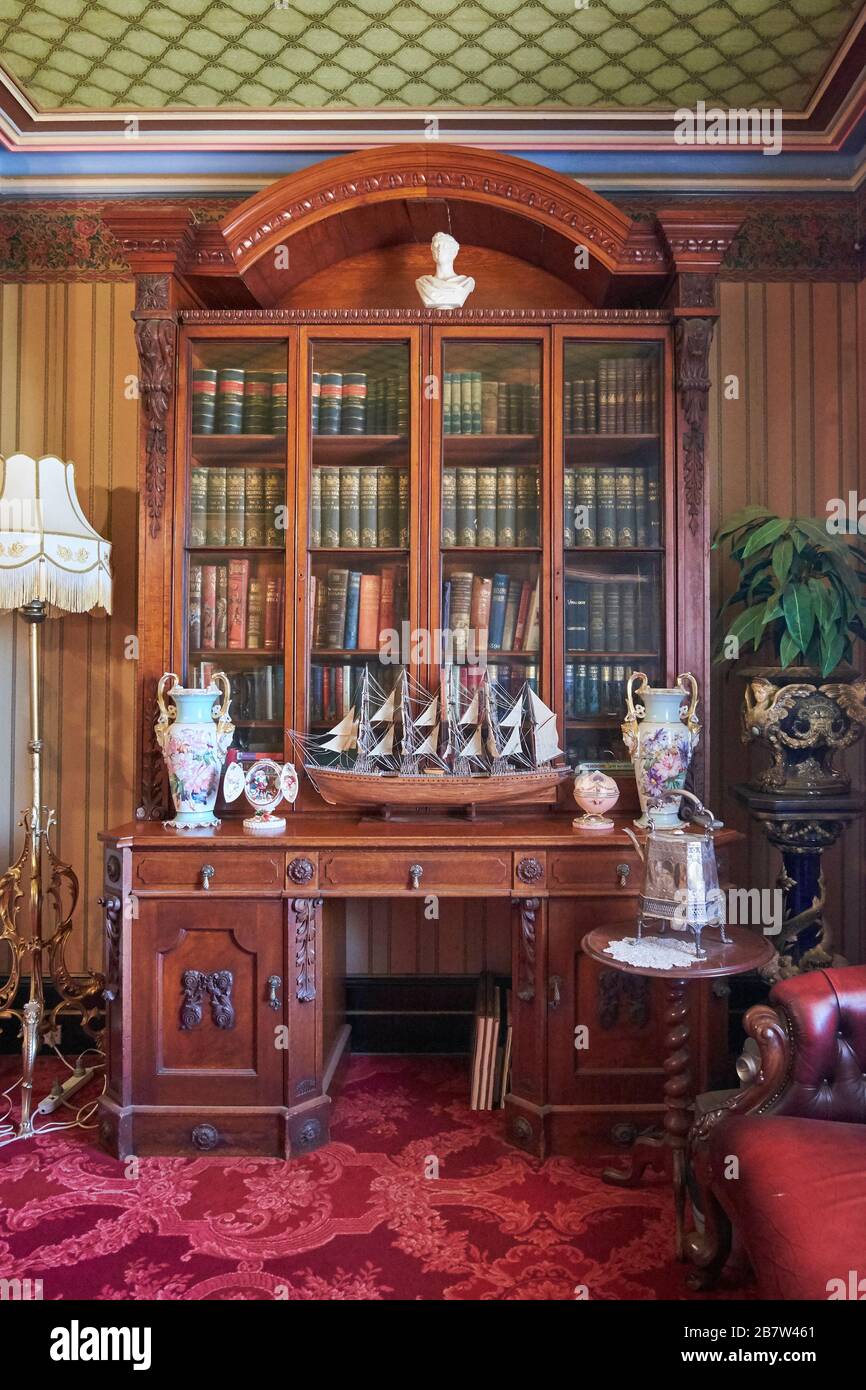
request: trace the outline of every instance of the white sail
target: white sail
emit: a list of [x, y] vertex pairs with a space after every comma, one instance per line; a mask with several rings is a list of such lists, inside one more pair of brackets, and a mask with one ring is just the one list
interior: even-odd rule
[[395, 716], [396, 686], [377, 710], [370, 715], [371, 722], [392, 722]]
[[477, 725], [479, 722], [479, 693], [477, 689], [470, 703], [466, 710], [458, 722], [461, 726], [466, 725]]
[[414, 750], [415, 756], [427, 755], [432, 756], [437, 756], [437, 749], [439, 726], [438, 722], [420, 745]]
[[536, 759], [539, 764], [551, 761], [555, 757], [562, 754], [563, 750], [559, 746], [555, 717], [551, 714], [549, 719], [535, 729], [535, 747]]
[[500, 727], [518, 729], [522, 723], [523, 715], [523, 698], [522, 692], [518, 696], [509, 710], [500, 720]]
[[435, 724], [438, 729], [438, 712], [439, 698], [436, 694], [418, 717], [414, 721], [415, 728], [424, 728], [431, 727]]
[[483, 761], [483, 756], [484, 750], [480, 728], [476, 727], [470, 737], [458, 751], [458, 757], [474, 758]]
[[370, 750], [370, 757], [383, 757], [393, 754], [394, 734], [393, 726], [388, 728], [381, 740]]
[[527, 692], [530, 708], [530, 715], [533, 723], [538, 726], [550, 719], [555, 718], [554, 713], [538, 696], [531, 687], [527, 687]]
[[504, 758], [516, 756], [522, 754], [521, 738], [519, 725], [515, 725], [512, 729], [511, 733], [505, 745], [500, 751], [499, 756]]
[[327, 731], [328, 736], [342, 735], [357, 729], [357, 724], [355, 720], [355, 710], [353, 706], [350, 710], [334, 727]]
[[357, 737], [358, 727], [357, 722], [353, 722], [351, 728], [328, 739], [320, 745], [322, 749], [341, 753], [350, 751], [358, 747], [358, 741]]

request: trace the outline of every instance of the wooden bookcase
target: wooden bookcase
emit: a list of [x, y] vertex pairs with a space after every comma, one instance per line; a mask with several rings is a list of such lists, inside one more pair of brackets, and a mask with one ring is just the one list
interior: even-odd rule
[[[632, 220], [592, 191], [517, 158], [428, 142], [329, 159], [261, 191], [216, 223], [121, 205], [105, 214], [136, 275], [135, 330], [140, 362], [139, 733], [134, 820], [105, 833], [106, 968], [113, 994], [108, 1027], [109, 1080], [100, 1118], [104, 1142], [118, 1153], [299, 1153], [328, 1140], [329, 1089], [348, 1038], [341, 1009], [347, 898], [499, 897], [512, 903], [513, 1076], [505, 1110], [509, 1137], [537, 1153], [580, 1148], [661, 1113], [663, 1002], [651, 986], [634, 997], [580, 952], [581, 935], [600, 922], [634, 922], [641, 867], [623, 831], [637, 801], [626, 777], [615, 830], [593, 837], [574, 833], [569, 783], [556, 806], [494, 810], [472, 822], [425, 813], [386, 822], [329, 807], [305, 784], [284, 834], [261, 842], [227, 814], [220, 829], [181, 836], [163, 831], [169, 801], [162, 759], [153, 739], [156, 682], [165, 670], [193, 680], [206, 660], [234, 675], [240, 750], [294, 756], [289, 731], [329, 725], [323, 690], [342, 703], [363, 660], [335, 603], [332, 631], [316, 634], [315, 598], [333, 570], [366, 574], [367, 625], [384, 571], [401, 576], [409, 632], [434, 633], [464, 604], [469, 573], [487, 579], [507, 608], [538, 591], [538, 643], [488, 650], [488, 662], [532, 678], [557, 717], [572, 762], [617, 746], [620, 684], [631, 666], [667, 682], [689, 669], [699, 681], [704, 737], [692, 774], [701, 791], [710, 722], [705, 420], [718, 267], [738, 225], [692, 207]], [[225, 645], [189, 632], [196, 571], [230, 564], [247, 582], [246, 632], [227, 618]], [[478, 281], [467, 307], [453, 311], [419, 309], [413, 280], [429, 270], [431, 235], [446, 227], [462, 245], [460, 268]], [[360, 539], [362, 469], [382, 475], [405, 472], [409, 492], [402, 523], [384, 508], [381, 547]], [[248, 434], [229, 397], [223, 424], [201, 428], [205, 373], [235, 368], [253, 373]], [[697, 1088], [714, 1082], [726, 1024], [724, 1002], [703, 991], [693, 1019]], [[231, 981], [235, 1006], [228, 1031], [204, 1010], [193, 1029], [180, 1022], [185, 973]], [[347, 530], [315, 531], [324, 473], [333, 509], [335, 469], [346, 473]], [[322, 428], [322, 374], [355, 374], [348, 414]], [[255, 409], [263, 371], [286, 392], [285, 433]], [[223, 535], [217, 481], [208, 533], [207, 481], [232, 475], [233, 533]], [[595, 481], [595, 536], [571, 534], [578, 475], [584, 499]], [[412, 676], [432, 689], [441, 656], [434, 647], [408, 653]], [[237, 527], [240, 483], [253, 500], [251, 533]], [[595, 1041], [591, 1058], [574, 1050], [574, 1029], [588, 1023]], [[651, 367], [658, 380], [657, 406], [637, 405]], [[397, 407], [373, 382], [391, 376], [403, 385]], [[288, 1049], [275, 1059], [268, 1040], [285, 1024]], [[645, 484], [643, 517], [629, 502], [639, 474]], [[523, 470], [511, 544], [509, 494]], [[460, 535], [449, 499], [463, 477]], [[320, 418], [313, 430], [311, 399], [318, 372]], [[646, 511], [650, 479], [657, 488], [657, 518]], [[589, 249], [588, 267], [576, 271], [576, 244]], [[587, 430], [590, 395], [603, 429]], [[283, 582], [279, 631], [274, 624], [277, 580]], [[258, 585], [250, 643], [249, 591]], [[452, 406], [460, 377], [460, 429]], [[621, 479], [620, 514], [609, 499]], [[368, 523], [373, 484], [364, 476]]]

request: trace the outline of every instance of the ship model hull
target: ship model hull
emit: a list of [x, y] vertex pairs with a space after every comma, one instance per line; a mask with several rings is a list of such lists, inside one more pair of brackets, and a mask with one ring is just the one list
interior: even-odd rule
[[318, 792], [329, 805], [341, 806], [394, 807], [433, 806], [447, 808], [488, 805], [522, 805], [555, 802], [559, 783], [570, 774], [569, 768], [550, 768], [492, 776], [419, 774], [409, 777], [385, 774], [373, 776], [344, 769], [307, 766], [306, 770]]

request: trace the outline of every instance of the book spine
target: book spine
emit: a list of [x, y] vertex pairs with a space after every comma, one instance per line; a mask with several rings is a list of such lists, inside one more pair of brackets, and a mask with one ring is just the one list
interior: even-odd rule
[[233, 559], [229, 562], [228, 577], [228, 640], [227, 645], [229, 649], [242, 649], [246, 647], [247, 629], [247, 609], [249, 578], [249, 561], [245, 559]]
[[442, 476], [442, 536], [441, 543], [443, 547], [454, 547], [457, 543], [457, 470], [453, 468], [444, 468]]
[[626, 466], [615, 469], [615, 498], [617, 546], [625, 548], [632, 547], [636, 544], [635, 531], [635, 468]]
[[656, 547], [660, 545], [661, 526], [660, 498], [659, 479], [657, 470], [653, 469], [647, 473], [647, 540], [649, 546]]
[[251, 577], [248, 587], [247, 628], [247, 646], [251, 649], [258, 649], [263, 647], [264, 641], [264, 606], [261, 580]]
[[485, 547], [495, 547], [497, 543], [497, 507], [496, 502], [497, 480], [497, 469], [493, 467], [479, 467], [477, 471], [477, 545]]
[[310, 402], [311, 422], [311, 430], [314, 435], [320, 433], [321, 427], [321, 373], [314, 370], [311, 374], [311, 398]]
[[531, 588], [529, 580], [522, 581], [513, 641], [513, 651], [524, 651], [524, 643], [526, 635], [530, 604]]
[[359, 495], [360, 499], [359, 524], [360, 546], [364, 548], [376, 548], [378, 537], [377, 501], [378, 497], [378, 469], [370, 465], [360, 468]]
[[272, 378], [271, 371], [251, 370], [245, 372], [243, 402], [243, 433], [257, 435], [271, 433], [271, 400]]
[[577, 663], [575, 667], [575, 677], [573, 707], [574, 718], [584, 717], [587, 712], [587, 672], [588, 668], [586, 663]]
[[497, 651], [501, 651], [505, 620], [505, 614], [509, 582], [507, 574], [496, 573], [493, 577], [492, 592], [489, 621], [489, 649]]
[[576, 469], [575, 482], [575, 544], [579, 546], [594, 546], [598, 544], [597, 488], [596, 468], [589, 466], [583, 466]]
[[344, 647], [348, 650], [357, 650], [360, 604], [360, 593], [361, 573], [356, 571], [350, 571], [348, 576], [345, 609]]
[[442, 429], [444, 435], [450, 435], [452, 431], [451, 411], [452, 407], [453, 373], [446, 371], [443, 376], [442, 403]]
[[532, 547], [538, 545], [538, 489], [539, 485], [538, 470], [533, 467], [517, 469], [517, 545], [521, 547]]
[[381, 580], [379, 574], [361, 574], [360, 580], [358, 630], [358, 649], [363, 650], [377, 650], [379, 645], [379, 628], [378, 624], [380, 604]]
[[626, 433], [632, 434], [636, 433], [636, 368], [637, 364], [634, 359], [627, 359], [624, 367], [625, 383], [624, 427]]
[[575, 472], [573, 468], [566, 467], [564, 471], [563, 492], [563, 521], [564, 525], [563, 542], [566, 549], [575, 546], [575, 523], [576, 483]]
[[519, 383], [508, 383], [508, 434], [518, 434], [522, 432], [522, 407], [523, 401], [521, 388]]
[[245, 543], [245, 512], [246, 470], [242, 468], [227, 468], [226, 473], [226, 543], [231, 546], [242, 547]]
[[275, 650], [280, 647], [279, 632], [282, 581], [275, 577], [270, 577], [267, 581], [265, 596], [264, 627], [264, 647], [269, 650]]
[[480, 371], [472, 371], [471, 377], [472, 433], [480, 435], [482, 431], [482, 375]]
[[188, 613], [188, 646], [191, 651], [201, 649], [202, 615], [202, 566], [198, 564], [191, 564], [189, 570]]
[[319, 415], [319, 434], [340, 434], [342, 409], [342, 372], [322, 372], [321, 377]]
[[588, 433], [597, 433], [599, 429], [598, 418], [598, 385], [595, 377], [586, 380], [586, 427]]
[[340, 544], [340, 470], [336, 468], [323, 468], [319, 470], [321, 477], [321, 545], [326, 548], [337, 548]]
[[511, 651], [515, 649], [515, 634], [522, 590], [522, 583], [518, 578], [509, 579], [502, 639], [502, 650]]
[[621, 650], [628, 652], [635, 651], [637, 647], [636, 618], [636, 587], [634, 583], [626, 581], [621, 584], [620, 620], [621, 624]]
[[614, 469], [600, 468], [596, 470], [597, 516], [597, 545], [607, 547], [616, 547], [616, 475]]
[[461, 424], [460, 433], [464, 435], [473, 434], [472, 423], [473, 418], [472, 403], [472, 372], [467, 372], [459, 372], [461, 401]]
[[481, 384], [482, 399], [481, 406], [481, 423], [482, 433], [486, 435], [493, 435], [497, 434], [498, 410], [498, 383], [494, 380], [484, 379]]
[[587, 666], [586, 697], [586, 714], [590, 717], [600, 715], [600, 665], [590, 662]]
[[608, 359], [604, 358], [599, 360], [598, 373], [598, 430], [602, 433], [610, 432], [609, 415], [608, 372], [609, 363]]
[[327, 625], [326, 629], [327, 647], [333, 650], [343, 649], [346, 626], [346, 615], [349, 574], [348, 569], [330, 569], [327, 576]]
[[205, 546], [207, 538], [208, 486], [208, 469], [200, 467], [193, 467], [190, 472], [190, 519], [189, 542], [191, 546]]
[[328, 642], [329, 596], [328, 581], [314, 576], [316, 585], [314, 599], [313, 647], [320, 650], [325, 648]]
[[574, 433], [573, 416], [573, 402], [574, 390], [576, 383], [571, 381], [565, 381], [563, 384], [563, 418], [562, 425], [564, 435]]
[[573, 432], [582, 434], [586, 432], [586, 379], [578, 379], [573, 382], [572, 393], [572, 410]]
[[363, 434], [365, 429], [367, 394], [367, 373], [353, 372], [343, 374], [341, 408], [341, 434]]
[[246, 469], [245, 492], [244, 545], [249, 546], [260, 546], [265, 544], [265, 525], [266, 521], [265, 500], [265, 477], [263, 469]]
[[238, 434], [242, 433], [244, 384], [245, 374], [244, 369], [230, 368], [223, 368], [218, 371], [217, 384], [216, 427], [218, 434]]
[[360, 543], [360, 469], [356, 467], [343, 467], [339, 470], [340, 478], [339, 507], [340, 511], [340, 547], [357, 548]]
[[207, 489], [206, 543], [210, 546], [224, 546], [226, 542], [226, 470], [221, 468], [208, 469]]
[[396, 566], [384, 566], [380, 572], [380, 587], [377, 640], [382, 632], [391, 632], [395, 630], [396, 574]]
[[215, 425], [218, 372], [213, 369], [194, 369], [192, 373], [192, 391], [191, 426], [193, 434], [213, 434]]
[[575, 685], [575, 667], [574, 663], [566, 663], [565, 670], [564, 692], [565, 704], [565, 712], [566, 718], [574, 717], [575, 712], [574, 707]]
[[634, 429], [636, 433], [641, 434], [646, 432], [644, 407], [645, 395], [645, 377], [646, 361], [642, 357], [634, 362]]
[[460, 467], [457, 471], [457, 526], [458, 546], [477, 546], [477, 469], [470, 467]]
[[322, 546], [322, 470], [314, 467], [311, 471], [310, 478], [310, 539], [309, 543], [311, 548], [318, 548]]
[[398, 544], [398, 481], [396, 471], [389, 468], [380, 470], [377, 494], [377, 528], [378, 548], [396, 548]]
[[497, 384], [497, 434], [504, 434], [508, 432], [509, 426], [509, 411], [508, 384], [500, 380]]
[[605, 625], [605, 584], [600, 582], [592, 582], [589, 586], [588, 613], [589, 621], [589, 651], [604, 651], [606, 642]]
[[397, 520], [398, 546], [403, 549], [409, 549], [410, 531], [410, 507], [409, 484], [409, 473], [407, 469], [400, 469], [398, 475], [398, 491]]
[[619, 358], [615, 360], [616, 419], [615, 428], [617, 433], [623, 434], [626, 428], [625, 419], [626, 391], [626, 359]]
[[517, 469], [510, 465], [503, 465], [496, 468], [496, 545], [503, 547], [514, 547], [517, 543]]
[[214, 639], [216, 649], [225, 650], [227, 646], [228, 630], [228, 571], [226, 565], [217, 565], [216, 570], [216, 598]]
[[621, 591], [619, 582], [609, 582], [604, 587], [604, 649], [608, 651], [620, 651], [622, 647], [621, 616]]
[[269, 546], [282, 546], [285, 524], [282, 518], [284, 508], [283, 475], [278, 469], [267, 469], [264, 473], [265, 542]]
[[403, 437], [407, 437], [409, 433], [409, 409], [410, 401], [408, 380], [404, 374], [397, 378], [396, 393], [396, 433]]
[[271, 375], [271, 432], [276, 435], [287, 434], [287, 373], [283, 371], [273, 371]]
[[203, 565], [201, 571], [202, 576], [201, 599], [201, 650], [213, 650], [215, 646], [216, 616], [216, 565]]
[[637, 547], [645, 547], [649, 545], [647, 522], [646, 473], [643, 467], [637, 466], [633, 469], [634, 487], [635, 543]]

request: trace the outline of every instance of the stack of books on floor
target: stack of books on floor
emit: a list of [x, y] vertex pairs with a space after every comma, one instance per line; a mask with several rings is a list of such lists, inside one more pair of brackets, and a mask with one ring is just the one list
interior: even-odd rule
[[658, 649], [660, 598], [658, 586], [647, 575], [630, 574], [600, 574], [593, 571], [568, 568], [565, 573], [565, 644], [567, 652], [654, 652]]
[[310, 548], [409, 548], [409, 470], [370, 466], [344, 466], [340, 467], [314, 467], [311, 476], [310, 524]]
[[284, 531], [279, 524], [284, 509], [285, 493], [284, 473], [279, 469], [213, 466], [193, 467], [190, 473], [190, 520], [189, 543], [191, 547], [216, 547], [283, 546]]
[[660, 543], [660, 506], [658, 473], [656, 467], [588, 465], [564, 469], [564, 543], [566, 547], [657, 547]]
[[512, 1044], [511, 992], [510, 981], [501, 979], [490, 972], [483, 972], [479, 978], [476, 1002], [470, 1081], [470, 1105], [473, 1110], [488, 1110], [503, 1106], [508, 1090]]
[[406, 574], [403, 566], [385, 565], [371, 573], [340, 568], [332, 568], [311, 577], [311, 606], [314, 648], [320, 650], [379, 651], [381, 633], [396, 632], [406, 610]]
[[563, 392], [563, 426], [565, 434], [602, 433], [631, 434], [657, 434], [660, 426], [660, 388], [658, 366], [655, 358], [601, 358], [595, 375], [565, 381]]
[[365, 372], [313, 371], [311, 386], [311, 406], [312, 434], [317, 435], [407, 435], [409, 424], [409, 382], [406, 374], [373, 378]]
[[226, 367], [218, 369], [198, 368], [192, 372], [192, 434], [285, 434], [287, 429], [287, 372]]
[[497, 435], [515, 434], [538, 435], [540, 426], [540, 387], [538, 383], [507, 382], [488, 379], [480, 371], [446, 372], [443, 384], [443, 432], [447, 435]]
[[250, 560], [236, 557], [225, 564], [191, 564], [189, 571], [188, 632], [190, 650], [217, 651], [250, 649], [277, 650], [283, 647], [284, 578], [273, 574], [265, 577], [250, 572]]
[[496, 651], [537, 653], [539, 649], [540, 617], [540, 583], [499, 573], [491, 577], [467, 571], [454, 571], [445, 580], [443, 595], [443, 629], [452, 635], [454, 662], [463, 664], [471, 652], [479, 654]]
[[540, 543], [539, 515], [540, 477], [537, 467], [515, 467], [507, 465], [474, 467], [464, 466], [443, 469], [442, 486], [442, 547], [537, 547]]

